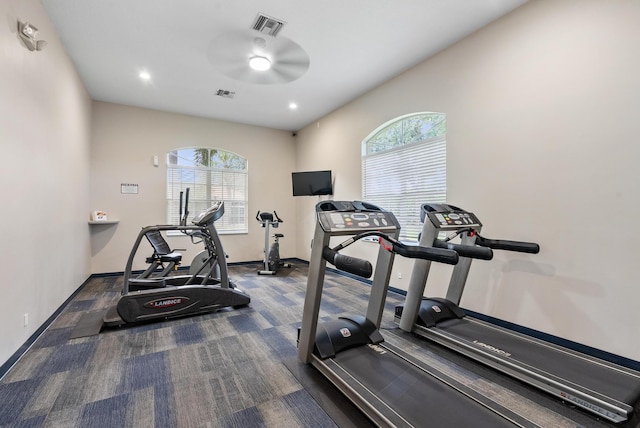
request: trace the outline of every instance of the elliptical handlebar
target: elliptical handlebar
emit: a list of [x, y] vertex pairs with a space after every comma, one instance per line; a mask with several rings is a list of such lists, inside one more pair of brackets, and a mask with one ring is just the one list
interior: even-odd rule
[[[185, 192], [180, 191], [180, 197], [179, 216], [180, 214], [179, 224], [182, 226], [186, 226], [187, 222], [187, 218], [189, 214], [188, 208], [190, 188], [186, 188]], [[184, 213], [183, 210], [183, 192], [185, 197], [184, 204]]]
[[278, 217], [280, 216], [278, 216], [276, 211], [275, 210], [273, 211], [274, 215], [275, 218], [278, 223], [283, 223], [283, 220]]

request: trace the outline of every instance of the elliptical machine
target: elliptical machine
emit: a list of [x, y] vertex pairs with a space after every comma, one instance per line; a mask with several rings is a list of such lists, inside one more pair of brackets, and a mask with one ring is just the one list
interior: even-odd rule
[[264, 257], [263, 264], [264, 269], [258, 271], [258, 275], [276, 275], [278, 268], [290, 268], [291, 264], [282, 262], [280, 259], [279, 248], [279, 239], [285, 236], [280, 233], [274, 233], [274, 243], [269, 247], [269, 227], [278, 228], [280, 223], [283, 223], [283, 220], [279, 218], [275, 210], [274, 210], [273, 214], [269, 212], [261, 212], [259, 209], [256, 215], [256, 219], [265, 229]]
[[[138, 275], [137, 279], [166, 277], [178, 269], [182, 261], [182, 254], [178, 251], [186, 251], [186, 249], [172, 249], [159, 230], [149, 230], [144, 235], [153, 249], [153, 254], [145, 259], [149, 266], [145, 271]], [[218, 263], [218, 256], [228, 257], [226, 254], [219, 255], [214, 243], [204, 234], [200, 231], [196, 230], [181, 230], [182, 233], [190, 237], [192, 244], [196, 245], [202, 243], [205, 248], [194, 257], [189, 267], [189, 275], [195, 275], [206, 274], [214, 278], [219, 278], [221, 273]], [[190, 188], [186, 188], [185, 192], [180, 191], [179, 220], [179, 226], [186, 226], [189, 213], [188, 209]]]
[[[185, 224], [188, 213], [185, 205], [185, 213], [181, 218], [180, 225], [161, 225], [145, 227], [140, 231], [128, 258], [124, 274], [124, 284], [122, 293], [116, 305], [108, 310], [103, 319], [103, 326], [118, 326], [128, 323], [134, 323], [200, 314], [215, 311], [227, 307], [239, 308], [250, 304], [250, 296], [238, 288], [229, 280], [227, 266], [221, 241], [214, 224], [224, 213], [224, 202], [216, 201], [211, 207], [201, 212], [193, 218], [190, 225]], [[154, 276], [146, 278], [132, 275], [133, 262], [141, 242], [148, 234], [163, 231], [179, 231], [204, 242], [208, 261], [202, 263], [197, 272], [187, 275]]]

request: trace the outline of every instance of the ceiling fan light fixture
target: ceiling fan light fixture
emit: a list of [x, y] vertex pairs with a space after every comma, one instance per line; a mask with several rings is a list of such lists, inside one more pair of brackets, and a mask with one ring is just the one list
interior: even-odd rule
[[271, 67], [271, 61], [267, 58], [263, 56], [254, 56], [249, 59], [249, 66], [253, 69], [257, 71], [265, 71], [270, 69]]

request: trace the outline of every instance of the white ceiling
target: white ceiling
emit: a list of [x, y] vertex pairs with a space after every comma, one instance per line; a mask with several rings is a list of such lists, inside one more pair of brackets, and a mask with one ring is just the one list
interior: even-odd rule
[[[441, 50], [526, 2], [526, 0], [176, 0], [41, 0], [57, 30], [92, 98], [96, 100], [294, 131], [298, 130]], [[232, 77], [219, 53], [221, 41], [233, 34], [262, 37], [268, 43], [291, 42], [308, 55], [309, 67], [298, 79], [284, 83], [270, 78], [259, 84], [260, 78]], [[258, 12], [286, 22], [275, 39], [251, 29]], [[219, 89], [235, 92], [233, 100], [215, 95]], [[150, 72], [151, 80], [144, 83], [137, 75], [143, 70]], [[236, 55], [240, 45], [228, 43], [229, 55]], [[279, 58], [272, 58], [273, 69], [263, 73], [273, 73]], [[288, 109], [291, 102], [298, 103], [298, 110]]]

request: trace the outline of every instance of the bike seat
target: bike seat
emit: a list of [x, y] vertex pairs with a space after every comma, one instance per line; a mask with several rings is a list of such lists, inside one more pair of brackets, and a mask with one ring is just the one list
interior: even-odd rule
[[276, 236], [274, 237], [280, 238], [284, 237], [284, 235], [279, 233], [277, 233], [273, 235]]
[[177, 263], [181, 262], [182, 254], [174, 251], [167, 254], [162, 254], [154, 253], [154, 255], [146, 258], [146, 263], [152, 263], [157, 260], [161, 262], [166, 263], [172, 262]]

